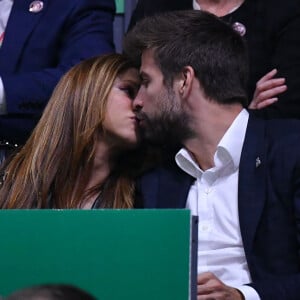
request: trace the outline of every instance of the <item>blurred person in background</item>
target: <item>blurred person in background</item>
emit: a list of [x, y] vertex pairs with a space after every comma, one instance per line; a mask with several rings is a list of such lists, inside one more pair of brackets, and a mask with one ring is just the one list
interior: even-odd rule
[[45, 285], [40, 285], [22, 289], [18, 291], [14, 292], [4, 299], [7, 300], [95, 300], [97, 299], [87, 292], [79, 288], [72, 285], [62, 284], [43, 284]]
[[114, 0], [67, 0], [63, 1], [55, 0], [26, 0], [22, 1], [6, 0], [0, 0], [0, 150], [5, 151], [25, 142], [38, 120], [44, 108], [48, 101], [55, 86], [62, 75], [75, 64], [84, 59], [102, 54], [114, 52], [113, 37], [113, 23], [115, 11], [115, 5]]
[[210, 0], [139, 0], [133, 13], [129, 27], [130, 30], [138, 21], [147, 16], [153, 15], [160, 12], [179, 10], [204, 10], [216, 15], [232, 26], [245, 38], [248, 48], [250, 63], [250, 71], [248, 85], [248, 98], [253, 100], [248, 108], [264, 108], [263, 115], [268, 118], [300, 118], [300, 37], [299, 33], [300, 29], [300, 0], [288, 0], [284, 1], [278, 0]]

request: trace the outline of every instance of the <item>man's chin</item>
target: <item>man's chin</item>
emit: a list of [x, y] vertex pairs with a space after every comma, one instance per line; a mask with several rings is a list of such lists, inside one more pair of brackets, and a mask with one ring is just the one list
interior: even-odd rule
[[178, 144], [179, 142], [177, 138], [176, 139], [172, 138], [172, 134], [170, 134], [166, 132], [158, 132], [146, 130], [142, 132], [144, 133], [143, 134], [142, 137], [145, 142], [151, 145], [156, 146], [164, 146], [169, 145]]
[[167, 116], [162, 115], [152, 119], [143, 118], [143, 122], [140, 125], [140, 131], [141, 129], [143, 139], [148, 143], [155, 145], [171, 146], [172, 147], [175, 145], [181, 144], [185, 139], [191, 136], [191, 133], [188, 128], [184, 122], [184, 119], [181, 114], [178, 118], [171, 118]]

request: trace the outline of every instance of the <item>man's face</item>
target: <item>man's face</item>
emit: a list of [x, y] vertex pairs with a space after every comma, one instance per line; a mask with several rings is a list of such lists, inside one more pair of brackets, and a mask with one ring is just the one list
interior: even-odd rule
[[163, 74], [155, 62], [153, 54], [153, 50], [147, 50], [143, 52], [142, 58], [142, 62], [140, 70], [141, 80], [141, 86], [137, 95], [133, 103], [144, 138], [148, 141], [157, 144], [177, 144], [190, 136], [190, 132], [187, 126], [188, 124], [188, 119], [182, 108], [181, 100], [173, 87], [165, 87]]

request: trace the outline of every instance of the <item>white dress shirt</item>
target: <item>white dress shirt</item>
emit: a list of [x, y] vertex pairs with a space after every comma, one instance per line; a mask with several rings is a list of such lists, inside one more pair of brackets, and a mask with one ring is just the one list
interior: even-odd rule
[[199, 219], [198, 230], [198, 273], [209, 271], [213, 273], [227, 285], [240, 289], [246, 300], [256, 300], [260, 298], [255, 290], [251, 287], [244, 285], [251, 282], [251, 278], [245, 256], [240, 229], [238, 210], [238, 176], [241, 153], [246, 131], [249, 115], [245, 108], [236, 118], [219, 143], [214, 156], [214, 167], [204, 171], [201, 170], [196, 162], [186, 149], [181, 149], [176, 155], [175, 159], [178, 166], [191, 176], [195, 178], [195, 182], [191, 187], [189, 192], [186, 206], [190, 209], [193, 215], [197, 215]]
[[[13, 0], [0, 0], [0, 35], [1, 37], [4, 33], [7, 23], [11, 10], [13, 4]], [[5, 114], [7, 113], [6, 106], [6, 102], [3, 84], [3, 83], [0, 75], [0, 116], [1, 114]], [[0, 46], [1, 48], [2, 41], [0, 41]]]

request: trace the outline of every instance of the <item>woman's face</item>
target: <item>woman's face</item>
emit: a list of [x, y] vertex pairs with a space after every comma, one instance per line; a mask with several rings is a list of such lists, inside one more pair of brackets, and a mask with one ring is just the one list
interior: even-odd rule
[[134, 68], [131, 68], [118, 76], [113, 84], [112, 89], [108, 97], [105, 117], [104, 119], [103, 126], [110, 143], [122, 146], [133, 146], [137, 144], [139, 138], [138, 129], [138, 123], [134, 112], [133, 111], [133, 106], [132, 102], [136, 95], [140, 84], [140, 80], [138, 70]]

